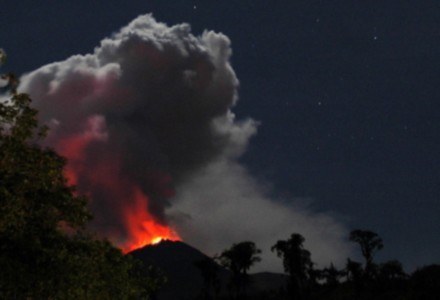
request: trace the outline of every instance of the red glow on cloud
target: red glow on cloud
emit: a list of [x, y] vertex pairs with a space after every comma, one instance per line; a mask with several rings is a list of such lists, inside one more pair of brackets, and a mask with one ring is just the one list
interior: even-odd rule
[[[110, 207], [102, 207], [103, 210], [113, 210], [118, 219], [115, 223], [123, 224], [122, 232], [115, 232], [110, 229], [100, 233], [112, 241], [126, 253], [150, 244], [156, 244], [163, 240], [180, 240], [179, 235], [171, 228], [153, 216], [148, 209], [149, 198], [136, 183], [130, 182], [129, 178], [121, 173], [120, 158], [117, 154], [108, 152], [104, 153], [96, 160], [91, 163], [86, 160], [88, 147], [93, 143], [106, 143], [108, 136], [106, 128], [105, 119], [99, 116], [94, 116], [89, 118], [82, 133], [65, 137], [61, 139], [56, 147], [59, 153], [68, 159], [65, 171], [69, 184], [78, 185], [79, 192], [88, 196], [93, 203], [93, 188], [104, 189], [119, 201], [109, 203]], [[173, 196], [174, 190], [168, 187], [171, 182], [171, 177], [161, 172], [156, 172], [149, 175], [149, 182], [157, 188], [162, 196], [166, 198]], [[85, 180], [88, 187], [84, 188], [78, 183]]]
[[66, 137], [59, 142], [56, 149], [65, 157], [69, 160], [65, 170], [65, 176], [67, 177], [69, 184], [76, 185], [78, 182], [78, 175], [84, 171], [85, 163], [84, 164], [85, 151], [90, 142], [95, 141], [105, 141], [108, 137], [105, 126], [105, 121], [102, 116], [97, 115], [89, 117], [85, 126], [83, 133]]

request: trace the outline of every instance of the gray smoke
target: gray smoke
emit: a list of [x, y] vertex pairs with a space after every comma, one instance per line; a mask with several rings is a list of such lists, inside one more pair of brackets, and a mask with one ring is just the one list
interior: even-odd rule
[[230, 64], [231, 49], [229, 39], [223, 34], [206, 31], [200, 36], [193, 36], [189, 25], [183, 24], [170, 27], [157, 21], [150, 15], [142, 15], [112, 36], [101, 41], [92, 54], [73, 56], [64, 61], [46, 65], [22, 77], [20, 89], [29, 93], [40, 112], [40, 118], [52, 128], [47, 143], [69, 159], [68, 176], [81, 192], [91, 196], [91, 207], [95, 216], [93, 228], [122, 246], [131, 237], [126, 225], [126, 211], [139, 209], [139, 192], [150, 217], [157, 223], [172, 226], [184, 240], [211, 254], [218, 252], [235, 242], [251, 240], [264, 250], [264, 262], [261, 266], [266, 269], [280, 269], [281, 263], [269, 253], [268, 248], [279, 239], [287, 238], [293, 231], [304, 235], [315, 260], [321, 263], [340, 262], [348, 255], [349, 250], [343, 238], [347, 231], [330, 216], [314, 214], [306, 209], [273, 201], [267, 197], [267, 193], [236, 159], [245, 152], [250, 137], [257, 132], [257, 122], [251, 119], [237, 121], [231, 110], [237, 101], [238, 80]]

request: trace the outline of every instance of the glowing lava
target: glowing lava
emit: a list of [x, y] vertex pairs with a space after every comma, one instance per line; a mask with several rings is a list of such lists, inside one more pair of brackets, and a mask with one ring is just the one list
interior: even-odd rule
[[153, 217], [149, 213], [147, 207], [148, 197], [138, 189], [135, 189], [134, 199], [136, 204], [126, 208], [125, 213], [126, 226], [129, 232], [129, 236], [126, 242], [121, 247], [124, 253], [126, 253], [150, 244], [156, 244], [163, 240], [180, 240], [180, 237], [169, 227], [156, 222]]
[[[65, 175], [68, 180], [69, 184], [77, 185], [79, 192], [88, 196], [94, 208], [93, 213], [98, 220], [97, 224], [111, 224], [106, 226], [97, 226], [97, 230], [100, 236], [107, 238], [126, 253], [151, 244], [156, 244], [163, 240], [180, 240], [179, 235], [163, 221], [150, 213], [148, 205], [150, 200], [149, 196], [143, 192], [138, 182], [132, 180], [121, 171], [121, 154], [102, 151], [99, 159], [87, 160], [87, 152], [91, 146], [105, 148], [108, 136], [105, 120], [99, 116], [94, 116], [88, 119], [81, 134], [71, 135], [61, 140], [56, 149], [69, 160], [65, 169]], [[165, 174], [154, 172], [148, 180], [149, 185], [154, 187], [153, 193], [162, 197], [167, 198], [173, 195], [174, 191], [167, 187], [172, 179]]]
[[159, 243], [164, 240], [168, 240], [161, 237], [157, 237], [153, 239], [151, 243], [152, 244], [154, 245]]

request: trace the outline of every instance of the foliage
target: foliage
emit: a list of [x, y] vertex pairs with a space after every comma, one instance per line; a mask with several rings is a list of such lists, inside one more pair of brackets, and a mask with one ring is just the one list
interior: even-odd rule
[[219, 258], [222, 264], [233, 272], [246, 274], [249, 269], [257, 262], [261, 261], [261, 258], [257, 255], [261, 253], [261, 250], [257, 249], [255, 244], [252, 242], [246, 241], [234, 245], [229, 249], [223, 251]]
[[248, 282], [248, 276], [247, 271], [257, 262], [261, 261], [261, 258], [257, 255], [261, 253], [261, 250], [256, 247], [255, 243], [248, 241], [235, 244], [229, 249], [224, 250], [218, 258], [221, 264], [232, 272], [232, 284], [235, 288], [236, 296], [238, 297], [243, 296], [244, 298], [245, 294], [246, 286]]
[[[106, 241], [98, 240], [85, 232], [85, 224], [92, 218], [86, 207], [87, 198], [77, 195], [74, 187], [69, 186], [63, 172], [66, 160], [50, 149], [44, 148], [37, 144], [46, 136], [47, 128], [38, 124], [37, 111], [30, 106], [31, 102], [29, 95], [17, 92], [18, 80], [13, 74], [2, 75], [10, 96], [5, 100], [0, 100], [0, 299], [126, 299], [140, 296], [146, 289], [144, 278], [133, 276], [134, 262]], [[0, 51], [1, 60], [5, 61], [4, 52]]]
[[304, 293], [309, 278], [309, 274], [312, 274], [313, 263], [311, 260], [311, 253], [304, 248], [303, 244], [305, 240], [301, 234], [293, 233], [288, 240], [280, 240], [270, 249], [278, 254], [277, 255], [283, 259], [284, 271], [290, 275], [290, 286], [289, 286], [292, 297], [301, 297], [301, 294]]
[[379, 269], [379, 273], [378, 275], [380, 280], [386, 282], [386, 281], [390, 281], [404, 279], [407, 277], [407, 274], [404, 272], [402, 264], [399, 261], [395, 260], [391, 260], [384, 263], [380, 264]]
[[271, 250], [276, 252], [278, 256], [283, 259], [283, 264], [285, 272], [301, 280], [306, 280], [308, 277], [308, 270], [312, 268], [313, 264], [311, 260], [311, 254], [308, 250], [304, 249], [303, 244], [305, 240], [303, 236], [294, 232], [288, 240], [280, 240], [273, 246], [272, 246]]
[[354, 261], [353, 261], [349, 258], [348, 257], [346, 265], [345, 272], [347, 278], [347, 282], [351, 284], [354, 288], [355, 294], [360, 294], [363, 288], [363, 280], [364, 274], [361, 263]]
[[432, 264], [418, 269], [412, 274], [410, 279], [411, 285], [411, 293], [412, 299], [422, 299], [431, 300], [438, 299], [440, 292], [440, 264]]
[[339, 283], [339, 279], [345, 275], [345, 272], [337, 269], [333, 264], [332, 262], [329, 267], [324, 268], [322, 271], [322, 276], [325, 280], [327, 285], [333, 287], [338, 285]]
[[203, 286], [201, 292], [202, 299], [211, 299], [212, 290], [214, 295], [218, 294], [220, 290], [220, 285], [219, 272], [220, 266], [212, 259], [206, 256], [204, 259], [194, 262], [194, 264], [199, 270], [202, 276], [203, 280]]
[[151, 265], [147, 266], [140, 261], [133, 258], [132, 262], [130, 274], [133, 281], [134, 285], [138, 290], [138, 297], [141, 299], [156, 299], [159, 291], [165, 286], [168, 281], [168, 279], [160, 268]]
[[353, 230], [350, 234], [350, 241], [358, 243], [361, 248], [361, 252], [365, 259], [365, 276], [373, 277], [375, 271], [375, 265], [373, 264], [373, 260], [375, 253], [383, 248], [383, 242], [381, 238], [374, 232], [367, 230], [361, 230]]

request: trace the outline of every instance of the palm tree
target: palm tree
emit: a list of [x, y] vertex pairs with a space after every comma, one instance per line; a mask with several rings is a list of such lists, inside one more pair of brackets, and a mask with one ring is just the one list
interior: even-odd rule
[[303, 236], [294, 232], [288, 240], [280, 240], [270, 249], [278, 254], [277, 255], [283, 259], [284, 271], [290, 275], [290, 290], [293, 298], [300, 298], [304, 290], [307, 281], [309, 277], [309, 272], [313, 266], [311, 259], [311, 254], [308, 250], [304, 249], [303, 244], [305, 240]]
[[255, 243], [248, 241], [235, 244], [229, 249], [224, 250], [218, 258], [221, 264], [232, 272], [232, 279], [231, 283], [235, 289], [235, 294], [238, 299], [242, 299], [246, 297], [246, 288], [248, 281], [248, 275], [247, 273], [251, 266], [252, 266], [257, 262], [261, 261], [261, 258], [257, 255], [261, 253], [261, 250], [256, 247]]

